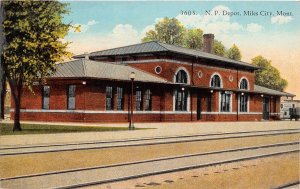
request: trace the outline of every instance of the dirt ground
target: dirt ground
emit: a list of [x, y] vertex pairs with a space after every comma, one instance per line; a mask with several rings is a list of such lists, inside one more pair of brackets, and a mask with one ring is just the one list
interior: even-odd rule
[[178, 172], [152, 176], [142, 178], [119, 182], [89, 187], [85, 187], [90, 189], [94, 188], [101, 189], [136, 189], [140, 188], [145, 189], [221, 189], [260, 189], [275, 188], [285, 184], [294, 182], [300, 180], [300, 157], [299, 153], [292, 153], [288, 154], [270, 157], [227, 164]]
[[46, 153], [36, 154], [30, 154], [10, 156], [4, 156], [0, 157], [0, 177], [4, 178], [29, 174], [41, 173], [53, 171], [104, 165], [136, 161], [156, 158], [179, 155], [204, 152], [233, 148], [237, 148], [247, 146], [261, 145], [273, 143], [296, 141], [300, 141], [300, 134], [289, 134], [291, 135], [273, 136], [252, 137], [240, 139], [229, 139], [195, 142], [191, 142], [167, 144], [154, 145], [130, 147], [122, 147], [93, 150], [84, 150]]

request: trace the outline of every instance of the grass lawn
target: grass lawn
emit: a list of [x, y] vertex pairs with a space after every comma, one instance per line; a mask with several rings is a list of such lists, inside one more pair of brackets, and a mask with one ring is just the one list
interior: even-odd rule
[[12, 132], [13, 128], [13, 124], [2, 123], [0, 126], [0, 135], [12, 135], [33, 134], [42, 134], [57, 133], [61, 133], [82, 132], [94, 132], [115, 131], [124, 131], [129, 129], [126, 127], [102, 127], [82, 126], [73, 126], [53, 125], [49, 125], [29, 124], [21, 124], [22, 130], [23, 131], [20, 131]]

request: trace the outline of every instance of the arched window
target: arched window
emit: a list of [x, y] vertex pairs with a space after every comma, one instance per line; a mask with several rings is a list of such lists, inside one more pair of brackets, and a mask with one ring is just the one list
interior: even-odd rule
[[213, 87], [221, 87], [221, 79], [219, 75], [216, 74], [212, 76], [214, 77], [211, 78], [211, 81], [210, 86]]
[[243, 89], [247, 90], [248, 88], [248, 81], [244, 78], [243, 78], [240, 83], [240, 84], [239, 88], [242, 89]]
[[188, 81], [187, 77], [187, 73], [183, 70], [181, 70], [177, 72], [176, 77], [176, 83], [187, 83]]

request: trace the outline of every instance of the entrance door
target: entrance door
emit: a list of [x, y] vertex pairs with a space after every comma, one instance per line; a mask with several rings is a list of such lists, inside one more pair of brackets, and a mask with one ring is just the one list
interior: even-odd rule
[[201, 118], [201, 113], [202, 109], [201, 104], [201, 97], [198, 93], [197, 100], [197, 120], [200, 120]]
[[263, 119], [265, 120], [269, 120], [269, 110], [270, 112], [269, 105], [269, 98], [265, 98], [267, 97], [263, 98]]

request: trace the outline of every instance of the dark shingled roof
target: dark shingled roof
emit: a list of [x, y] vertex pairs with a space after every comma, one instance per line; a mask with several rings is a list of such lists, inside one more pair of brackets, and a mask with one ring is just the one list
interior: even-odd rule
[[275, 90], [260, 86], [256, 85], [254, 85], [254, 91], [257, 93], [268, 94], [272, 95], [283, 96], [293, 97], [296, 96], [290, 93], [284, 92], [283, 92]]
[[[105, 50], [89, 53], [89, 57], [113, 56], [128, 55], [147, 53], [169, 52], [187, 55], [190, 56], [203, 58], [213, 60], [229, 63], [236, 66], [241, 66], [246, 67], [252, 69], [258, 69], [258, 67], [248, 63], [231, 59], [213, 54], [204, 52], [199, 50], [191, 49], [175, 45], [172, 45], [155, 41], [151, 41], [149, 42], [141, 43], [122, 47]], [[83, 54], [81, 55], [74, 56], [74, 58], [82, 58], [86, 55]]]
[[130, 80], [129, 76], [131, 72], [135, 72], [135, 77], [136, 75], [135, 81], [149, 82], [162, 83], [167, 83], [167, 80], [135, 68], [129, 66], [118, 64], [99, 62], [86, 59], [78, 59], [71, 61], [57, 64], [56, 72], [49, 78], [74, 78], [78, 77], [89, 78], [99, 78], [103, 79], [122, 80]]
[[[169, 82], [165, 79], [138, 69], [126, 65], [113, 63], [109, 63], [94, 61], [86, 59], [78, 59], [71, 61], [57, 64], [56, 72], [49, 78], [93, 78], [106, 79], [117, 80], [130, 81], [129, 76], [131, 72], [135, 72], [136, 77], [135, 79], [136, 81], [157, 83], [174, 84], [171, 82]], [[289, 93], [278, 91], [264, 87], [256, 85], [254, 85], [254, 90], [251, 92], [257, 93], [273, 95], [282, 96], [287, 96], [291, 97], [296, 96]]]

